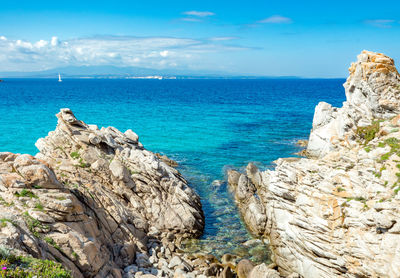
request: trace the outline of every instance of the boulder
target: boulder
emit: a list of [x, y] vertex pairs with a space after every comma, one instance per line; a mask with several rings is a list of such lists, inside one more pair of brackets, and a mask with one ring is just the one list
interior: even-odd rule
[[250, 261], [246, 259], [242, 259], [238, 264], [236, 270], [238, 278], [248, 278], [250, 274], [254, 267], [253, 263]]

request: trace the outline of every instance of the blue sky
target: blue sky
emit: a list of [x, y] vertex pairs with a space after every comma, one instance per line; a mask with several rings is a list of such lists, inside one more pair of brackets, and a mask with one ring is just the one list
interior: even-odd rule
[[193, 70], [204, 72], [223, 72], [242, 75], [323, 77], [345, 77], [349, 65], [363, 49], [382, 52], [400, 61], [400, 1], [391, 0], [380, 3], [368, 0], [362, 1], [224, 1], [178, 1], [174, 0], [164, 1], [83, 1], [2, 1], [0, 8], [0, 71], [31, 71], [71, 65], [110, 65]]

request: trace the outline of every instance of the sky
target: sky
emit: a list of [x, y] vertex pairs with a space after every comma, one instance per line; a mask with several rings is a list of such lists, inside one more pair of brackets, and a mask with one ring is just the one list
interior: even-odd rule
[[267, 1], [204, 0], [200, 1], [157, 1], [116, 0], [112, 1], [91, 0], [47, 1], [20, 0], [16, 1], [3, 1], [0, 5], [0, 72], [19, 71], [39, 71], [58, 67], [103, 65], [128, 66], [162, 69], [174, 69], [212, 73], [224, 73], [234, 75], [319, 77], [346, 77], [349, 65], [363, 49], [385, 53], [400, 62], [400, 1], [392, 0], [381, 2], [366, 0], [340, 1]]

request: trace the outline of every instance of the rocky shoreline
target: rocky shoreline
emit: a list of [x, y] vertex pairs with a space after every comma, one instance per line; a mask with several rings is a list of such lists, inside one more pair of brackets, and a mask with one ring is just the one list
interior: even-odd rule
[[294, 272], [304, 277], [398, 277], [400, 270], [400, 198], [399, 192], [400, 166], [400, 76], [395, 67], [392, 59], [382, 54], [363, 51], [349, 69], [350, 75], [344, 85], [347, 99], [342, 108], [335, 108], [324, 102], [319, 103], [315, 110], [313, 126], [305, 153], [307, 158], [283, 158], [276, 160], [276, 169], [261, 172], [252, 163], [247, 166], [245, 174], [233, 170], [228, 173], [228, 180], [245, 222], [252, 233], [268, 240], [280, 275], [286, 276]]
[[274, 170], [260, 171], [252, 162], [246, 167], [245, 174], [231, 169], [227, 174], [229, 184], [242, 217], [250, 232], [257, 238], [244, 244], [251, 246], [270, 245], [273, 264], [256, 264], [237, 255], [225, 254], [220, 259], [211, 254], [187, 252], [184, 247], [187, 242], [201, 236], [206, 222], [199, 196], [175, 167], [177, 163], [166, 156], [147, 151], [140, 142], [137, 134], [129, 129], [123, 133], [113, 127], [102, 128], [79, 121], [70, 109], [63, 109], [57, 114], [58, 122], [56, 129], [35, 143], [40, 152], [34, 157], [26, 154], [0, 153], [0, 259], [33, 258], [58, 262], [72, 274], [64, 277], [150, 278], [161, 277], [188, 278], [218, 277], [222, 278], [335, 277], [398, 277], [400, 269], [400, 189], [400, 77], [392, 59], [382, 54], [364, 51], [350, 68], [350, 75], [344, 85], [347, 99], [341, 109], [322, 102], [316, 107], [310, 139], [299, 143], [306, 149], [300, 153], [305, 158], [295, 157], [278, 159]]
[[[145, 149], [134, 132], [129, 130], [123, 133], [113, 127], [101, 128], [83, 123], [68, 109], [62, 109], [57, 115], [58, 121], [56, 129], [37, 141], [36, 145], [40, 152], [35, 157], [26, 154], [0, 153], [0, 217], [1, 221], [0, 237], [1, 257], [4, 252], [23, 258], [31, 256], [44, 260], [58, 261], [71, 272], [72, 277], [146, 277], [199, 277], [216, 276], [229, 278], [253, 268], [253, 263], [234, 255], [226, 254], [219, 260], [211, 254], [199, 253], [185, 253], [181, 246], [185, 240], [200, 237], [204, 228], [204, 217], [199, 196], [188, 186], [187, 182], [175, 168], [178, 164], [164, 155], [155, 154]], [[272, 274], [278, 275], [275, 270], [267, 269]], [[256, 270], [263, 269], [266, 265], [262, 264]]]

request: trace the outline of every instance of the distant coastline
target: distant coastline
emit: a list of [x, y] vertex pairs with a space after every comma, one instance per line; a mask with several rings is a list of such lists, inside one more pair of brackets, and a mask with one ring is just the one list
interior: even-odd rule
[[26, 72], [18, 71], [0, 72], [0, 78], [36, 78], [47, 79], [56, 78], [60, 72], [63, 78], [86, 79], [155, 79], [159, 80], [164, 79], [343, 79], [346, 77], [313, 77], [291, 76], [270, 76], [248, 75], [242, 75], [233, 73], [221, 72], [209, 72], [189, 70], [169, 70], [167, 69], [163, 70], [147, 68], [131, 67], [101, 66], [80, 66], [82, 67], [71, 66], [51, 69], [42, 71], [34, 71]]

